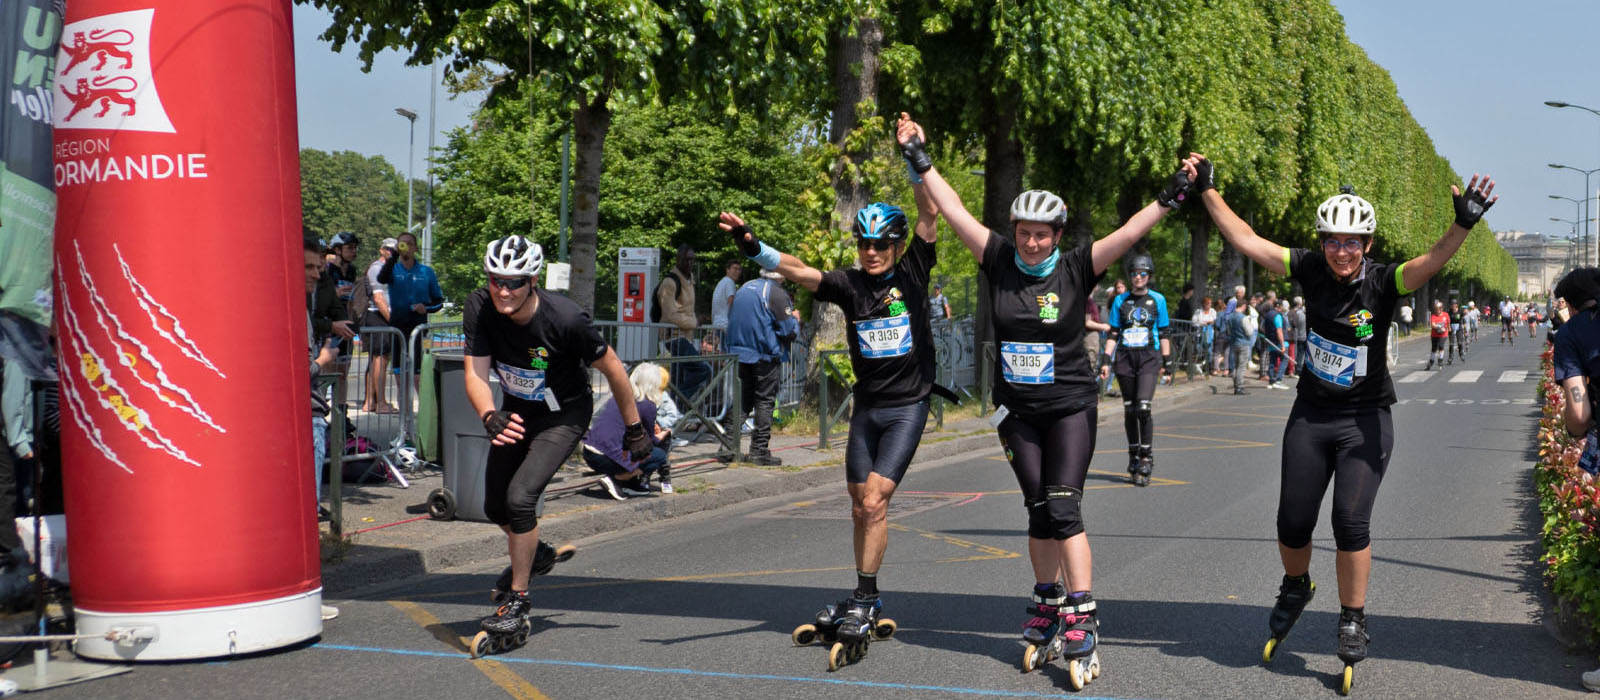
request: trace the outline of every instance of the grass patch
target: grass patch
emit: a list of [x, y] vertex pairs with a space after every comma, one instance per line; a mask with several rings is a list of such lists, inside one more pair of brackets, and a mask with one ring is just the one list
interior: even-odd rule
[[343, 561], [355, 544], [353, 536], [346, 538], [337, 537], [327, 530], [319, 530], [320, 557], [323, 565], [335, 565]]

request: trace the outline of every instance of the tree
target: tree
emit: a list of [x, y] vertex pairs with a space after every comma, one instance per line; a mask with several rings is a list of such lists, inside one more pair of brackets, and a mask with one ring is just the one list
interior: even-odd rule
[[405, 229], [406, 185], [403, 175], [380, 156], [365, 156], [352, 151], [327, 152], [305, 147], [300, 153], [300, 163], [303, 221], [307, 230], [324, 241], [341, 231], [352, 231], [362, 239], [358, 262], [375, 257], [380, 239], [397, 235]]

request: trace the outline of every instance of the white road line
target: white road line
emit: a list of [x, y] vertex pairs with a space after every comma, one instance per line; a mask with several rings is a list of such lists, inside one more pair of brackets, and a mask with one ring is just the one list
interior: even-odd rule
[[1418, 383], [1425, 382], [1435, 374], [1430, 370], [1417, 370], [1399, 380], [1399, 383]]
[[1464, 370], [1455, 374], [1449, 381], [1449, 383], [1472, 383], [1477, 381], [1483, 373], [1481, 370]]
[[1528, 372], [1523, 370], [1508, 370], [1501, 373], [1497, 381], [1501, 383], [1515, 383], [1525, 381], [1527, 376]]

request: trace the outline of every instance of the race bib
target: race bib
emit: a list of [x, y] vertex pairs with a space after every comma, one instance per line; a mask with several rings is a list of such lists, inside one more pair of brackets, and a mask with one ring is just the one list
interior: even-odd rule
[[1002, 375], [1007, 382], [1015, 384], [1051, 384], [1054, 379], [1054, 346], [1050, 344], [1016, 343], [1006, 342], [1001, 344]]
[[1150, 345], [1151, 334], [1149, 327], [1139, 326], [1133, 326], [1122, 330], [1121, 335], [1121, 343], [1124, 347], [1131, 348], [1144, 348]]
[[886, 318], [857, 321], [855, 325], [860, 353], [863, 358], [882, 358], [904, 356], [912, 351], [912, 334], [909, 314]]
[[1330, 341], [1311, 331], [1308, 336], [1309, 355], [1307, 365], [1314, 375], [1330, 383], [1343, 387], [1350, 387], [1353, 383], [1354, 378], [1366, 375], [1367, 359], [1367, 347], [1352, 347]]
[[507, 395], [530, 401], [545, 401], [545, 371], [538, 370], [518, 368], [502, 363], [496, 362], [496, 369], [500, 379], [502, 392]]

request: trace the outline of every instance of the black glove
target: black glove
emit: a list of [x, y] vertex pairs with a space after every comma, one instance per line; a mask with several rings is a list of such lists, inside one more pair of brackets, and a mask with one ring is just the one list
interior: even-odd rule
[[1469, 189], [1461, 194], [1452, 196], [1455, 212], [1455, 223], [1460, 226], [1470, 231], [1494, 203], [1486, 199], [1481, 188], [1477, 189]]
[[484, 414], [483, 419], [483, 423], [486, 431], [491, 439], [499, 436], [512, 421], [513, 413], [506, 411], [489, 411]]
[[1192, 184], [1186, 172], [1180, 168], [1169, 179], [1166, 187], [1155, 197], [1158, 203], [1170, 209], [1178, 209], [1186, 199], [1192, 188]]
[[752, 228], [747, 224], [741, 224], [730, 231], [733, 241], [742, 254], [749, 258], [754, 257], [760, 253], [760, 242], [753, 232]]
[[933, 168], [931, 157], [927, 154], [924, 143], [920, 138], [913, 136], [905, 143], [899, 145], [902, 155], [913, 171], [920, 175]]
[[643, 422], [636, 422], [626, 426], [623, 440], [623, 444], [633, 462], [638, 463], [649, 457], [654, 443], [647, 434]]
[[1209, 159], [1202, 158], [1195, 164], [1196, 174], [1196, 178], [1192, 184], [1193, 190], [1196, 194], [1215, 188], [1213, 173], [1213, 166]]

